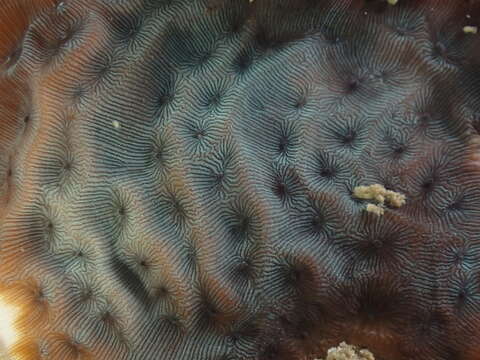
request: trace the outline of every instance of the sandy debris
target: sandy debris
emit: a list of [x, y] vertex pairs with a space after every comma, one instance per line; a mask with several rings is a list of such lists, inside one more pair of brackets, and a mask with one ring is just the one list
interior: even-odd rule
[[474, 26], [464, 26], [463, 28], [463, 32], [467, 34], [477, 34], [478, 30], [478, 27]]
[[368, 212], [373, 213], [379, 216], [384, 215], [385, 209], [384, 211], [384, 207], [373, 204], [367, 204], [366, 209], [364, 209]]
[[359, 349], [355, 346], [347, 344], [343, 341], [338, 347], [334, 347], [329, 349], [325, 360], [375, 360], [374, 356], [369, 350], [365, 349]]
[[405, 195], [389, 190], [385, 189], [385, 187], [379, 184], [375, 184], [367, 186], [358, 186], [354, 189], [353, 196], [359, 199], [368, 200], [372, 200], [376, 203], [372, 204], [372, 203], [366, 205], [366, 211], [374, 213], [379, 216], [384, 214], [384, 205], [386, 204], [397, 208], [402, 206], [406, 203], [406, 199]]

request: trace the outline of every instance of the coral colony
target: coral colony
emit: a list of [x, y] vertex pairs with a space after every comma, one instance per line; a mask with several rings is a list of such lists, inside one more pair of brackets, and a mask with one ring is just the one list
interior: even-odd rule
[[410, 360], [480, 360], [480, 32], [480, 0], [0, 0], [0, 355], [10, 360], [311, 360], [315, 359]]

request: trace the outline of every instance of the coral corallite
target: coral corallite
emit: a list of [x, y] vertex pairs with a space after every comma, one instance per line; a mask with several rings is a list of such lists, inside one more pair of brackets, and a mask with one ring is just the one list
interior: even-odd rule
[[[0, 298], [19, 311], [14, 322], [18, 340], [10, 347], [11, 359], [188, 360], [306, 360], [325, 357], [326, 350], [343, 342], [371, 350], [377, 360], [480, 360], [480, 75], [480, 0], [64, 0], [0, 0]], [[359, 198], [353, 192], [373, 185], [380, 193]]]

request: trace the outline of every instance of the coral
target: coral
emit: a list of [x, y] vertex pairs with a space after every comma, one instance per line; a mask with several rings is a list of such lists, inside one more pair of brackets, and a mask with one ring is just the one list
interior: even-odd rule
[[[317, 358], [342, 341], [368, 349], [380, 360], [480, 360], [480, 35], [469, 29], [480, 26], [480, 3], [476, 0], [77, 0], [0, 0], [0, 297], [18, 310], [15, 322], [19, 337], [10, 350], [13, 359], [306, 360]], [[355, 188], [373, 183], [405, 197], [398, 208], [385, 201], [383, 217], [364, 210], [369, 205], [380, 206], [378, 201], [354, 197]]]

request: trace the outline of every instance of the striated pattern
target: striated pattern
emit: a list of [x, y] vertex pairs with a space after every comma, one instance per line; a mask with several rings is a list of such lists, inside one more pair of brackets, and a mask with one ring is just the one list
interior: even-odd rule
[[[21, 337], [11, 350], [14, 359], [294, 360], [319, 358], [341, 341], [370, 349], [379, 360], [480, 360], [480, 35], [471, 30], [480, 25], [480, 1], [442, 0], [357, 0], [65, 0], [0, 0], [0, 294], [21, 310], [16, 325]], [[365, 211], [366, 201], [351, 196], [355, 187], [377, 184], [406, 196], [405, 206], [386, 208], [382, 217]]]

